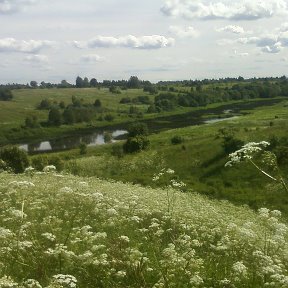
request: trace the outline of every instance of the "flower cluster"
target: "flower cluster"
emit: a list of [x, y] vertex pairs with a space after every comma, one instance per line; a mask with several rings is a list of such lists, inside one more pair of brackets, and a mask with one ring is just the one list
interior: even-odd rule
[[[0, 220], [0, 287], [26, 288], [107, 287], [232, 287], [287, 287], [288, 279], [288, 226], [281, 222], [281, 211], [263, 208], [255, 212], [246, 207], [236, 207], [227, 202], [207, 199], [195, 193], [183, 193], [170, 187], [154, 189], [92, 178], [84, 178], [67, 175], [60, 177], [53, 173], [34, 174], [32, 184], [30, 174], [16, 175], [0, 173], [0, 197], [1, 201]], [[175, 175], [172, 170], [164, 169], [160, 177]]]
[[231, 166], [245, 160], [252, 159], [255, 154], [261, 152], [262, 150], [270, 145], [270, 143], [265, 141], [262, 141], [257, 143], [255, 142], [250, 142], [246, 144], [240, 149], [228, 155], [230, 160], [225, 164], [226, 167]]

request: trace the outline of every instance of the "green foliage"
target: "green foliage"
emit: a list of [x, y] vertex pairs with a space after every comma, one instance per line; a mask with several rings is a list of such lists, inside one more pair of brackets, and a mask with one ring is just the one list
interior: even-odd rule
[[27, 116], [25, 120], [25, 127], [28, 128], [39, 128], [40, 126], [39, 121], [38, 123], [38, 119], [36, 115], [31, 115], [33, 116]]
[[159, 111], [170, 111], [175, 109], [178, 104], [177, 96], [175, 94], [171, 93], [161, 93], [155, 97], [155, 105]]
[[137, 76], [131, 76], [127, 83], [127, 88], [132, 89], [139, 89], [141, 87], [141, 83]]
[[104, 116], [104, 120], [109, 121], [107, 122], [112, 122], [114, 120], [114, 116], [111, 114], [107, 114]]
[[121, 104], [124, 104], [131, 103], [131, 101], [130, 97], [124, 97], [122, 98], [121, 99], [119, 103]]
[[101, 108], [102, 106], [102, 104], [100, 100], [98, 99], [96, 99], [94, 103], [94, 106], [97, 108]]
[[80, 155], [88, 154], [87, 153], [87, 144], [85, 142], [81, 142], [79, 145]]
[[130, 137], [129, 137], [123, 146], [123, 149], [125, 153], [132, 153], [139, 152], [148, 148], [150, 143], [150, 141], [145, 136], [137, 135], [138, 136]]
[[158, 92], [156, 85], [152, 85], [151, 83], [149, 84], [148, 84], [143, 87], [143, 91], [146, 92], [147, 92], [153, 95], [153, 94], [157, 94]]
[[71, 125], [75, 123], [76, 121], [76, 119], [74, 111], [72, 108], [69, 107], [64, 110], [62, 115], [64, 123], [66, 124], [70, 124]]
[[55, 155], [50, 156], [44, 155], [36, 155], [38, 156], [33, 156], [31, 159], [31, 163], [32, 167], [39, 171], [43, 171], [43, 169], [47, 166], [52, 165], [56, 167], [57, 171], [62, 171], [64, 167], [64, 161], [58, 156], [53, 156]]
[[109, 91], [114, 94], [121, 94], [121, 91], [119, 87], [112, 85], [113, 86], [109, 87]]
[[183, 143], [184, 141], [183, 137], [179, 136], [180, 135], [176, 135], [172, 137], [171, 140], [171, 144], [173, 144], [174, 145]]
[[60, 126], [62, 123], [62, 115], [59, 109], [60, 108], [54, 107], [53, 106], [49, 112], [48, 117], [48, 124], [54, 126]]
[[51, 109], [52, 105], [52, 101], [49, 99], [46, 98], [42, 100], [38, 106], [38, 109], [43, 110], [47, 110]]
[[0, 150], [0, 159], [4, 161], [6, 166], [8, 167], [15, 173], [23, 173], [25, 169], [29, 166], [29, 162], [27, 153], [23, 150], [15, 146], [10, 146], [12, 147], [5, 147]]
[[129, 125], [127, 131], [128, 129], [128, 137], [145, 136], [147, 136], [149, 132], [148, 131], [148, 127], [146, 123], [140, 122], [135, 122]]
[[223, 141], [222, 146], [226, 154], [232, 153], [233, 152], [241, 148], [244, 144], [244, 142], [242, 140], [235, 138], [231, 135], [223, 138]]
[[113, 137], [112, 138], [112, 133], [108, 132], [104, 132], [104, 142], [106, 143], [110, 143], [112, 141]]
[[10, 92], [12, 91], [6, 88], [0, 88], [0, 101], [8, 101], [12, 100], [13, 96], [12, 92]]

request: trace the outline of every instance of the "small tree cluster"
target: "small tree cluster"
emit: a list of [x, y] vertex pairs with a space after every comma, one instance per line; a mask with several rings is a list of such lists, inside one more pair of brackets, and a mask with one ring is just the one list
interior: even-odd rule
[[127, 140], [124, 144], [123, 147], [123, 151], [126, 153], [131, 153], [138, 152], [144, 150], [148, 148], [150, 143], [149, 139], [147, 138], [148, 132], [148, 128], [146, 124], [144, 123], [132, 123], [128, 128], [128, 136]]
[[29, 166], [29, 162], [27, 153], [23, 150], [15, 146], [10, 146], [12, 147], [5, 147], [0, 150], [0, 156], [1, 162], [4, 166], [5, 167], [10, 170], [10, 169], [15, 173], [23, 173], [25, 169]]
[[13, 96], [11, 90], [6, 88], [0, 88], [0, 101], [8, 101], [12, 100]]

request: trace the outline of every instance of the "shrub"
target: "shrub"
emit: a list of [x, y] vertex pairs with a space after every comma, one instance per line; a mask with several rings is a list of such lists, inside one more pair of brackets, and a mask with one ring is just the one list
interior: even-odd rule
[[128, 128], [128, 137], [135, 137], [139, 135], [146, 136], [148, 135], [148, 128], [147, 124], [139, 122], [135, 122], [135, 123], [130, 124]]
[[15, 173], [23, 173], [25, 169], [29, 166], [29, 162], [27, 152], [15, 146], [10, 146], [12, 147], [6, 147], [1, 149], [0, 152], [0, 159], [2, 159], [11, 170]]
[[55, 166], [57, 170], [58, 171], [62, 171], [64, 166], [64, 163], [62, 159], [58, 156], [50, 156], [40, 155], [38, 156], [34, 156], [36, 157], [32, 158], [31, 163], [32, 167], [39, 171], [43, 171], [44, 167], [51, 165]]
[[87, 144], [83, 142], [82, 141], [79, 145], [80, 153], [82, 155], [86, 154], [87, 152]]
[[114, 120], [114, 116], [110, 114], [108, 114], [104, 116], [104, 120], [108, 121], [109, 122], [113, 121]]
[[141, 151], [147, 149], [150, 143], [150, 141], [146, 138], [148, 137], [137, 135], [139, 136], [133, 137], [129, 137], [123, 146], [123, 149], [125, 153], [133, 153]]
[[6, 88], [1, 88], [0, 91], [0, 101], [7, 101], [12, 100], [13, 96], [11, 90], [10, 90]]
[[171, 143], [174, 145], [183, 143], [184, 141], [183, 137], [176, 135], [171, 138]]

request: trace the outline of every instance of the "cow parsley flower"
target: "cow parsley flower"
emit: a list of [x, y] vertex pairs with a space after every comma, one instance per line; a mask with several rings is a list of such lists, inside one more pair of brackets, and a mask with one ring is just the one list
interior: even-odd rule
[[72, 288], [76, 287], [77, 281], [77, 279], [72, 275], [66, 274], [58, 274], [53, 276], [55, 282], [63, 286], [63, 287], [67, 287]]
[[47, 165], [49, 166], [45, 166], [43, 169], [43, 172], [48, 173], [52, 172], [56, 172], [56, 167], [53, 165]]

